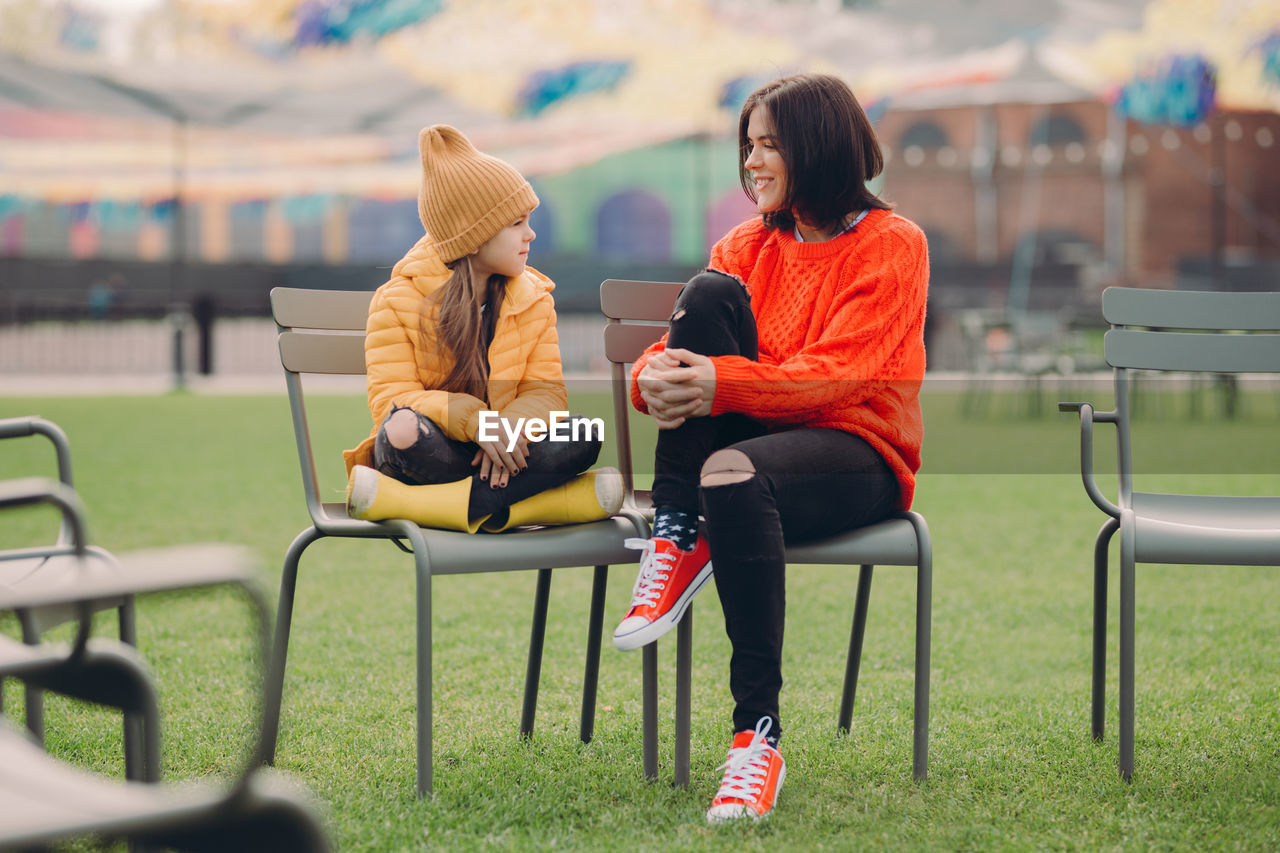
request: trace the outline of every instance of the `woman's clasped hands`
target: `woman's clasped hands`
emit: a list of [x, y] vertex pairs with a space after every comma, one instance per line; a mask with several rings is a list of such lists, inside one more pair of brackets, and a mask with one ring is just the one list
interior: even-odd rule
[[640, 393], [659, 429], [674, 429], [682, 425], [688, 418], [710, 416], [715, 395], [715, 364], [709, 357], [680, 348], [668, 348], [651, 356], [637, 377]]

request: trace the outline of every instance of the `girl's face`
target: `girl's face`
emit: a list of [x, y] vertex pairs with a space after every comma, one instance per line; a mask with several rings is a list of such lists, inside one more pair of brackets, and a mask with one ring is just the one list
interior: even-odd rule
[[787, 192], [787, 170], [775, 138], [771, 119], [764, 107], [758, 106], [749, 114], [747, 132], [749, 153], [743, 165], [753, 174], [757, 196], [757, 206], [762, 213], [776, 211], [783, 208]]
[[536, 235], [530, 225], [530, 211], [505, 227], [481, 246], [471, 258], [473, 276], [482, 281], [494, 274], [510, 277], [519, 276], [523, 271], [527, 261], [530, 245]]

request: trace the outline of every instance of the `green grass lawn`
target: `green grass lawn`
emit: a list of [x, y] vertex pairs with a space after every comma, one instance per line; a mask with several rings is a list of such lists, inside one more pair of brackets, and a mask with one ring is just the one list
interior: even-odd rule
[[[835, 723], [857, 573], [842, 568], [791, 566], [783, 703], [788, 778], [775, 815], [763, 825], [708, 827], [703, 819], [729, 739], [728, 648], [715, 595], [698, 598], [694, 634], [692, 779], [688, 791], [672, 787], [673, 640], [662, 643], [660, 781], [647, 783], [640, 770], [640, 655], [604, 648], [595, 739], [585, 746], [576, 737], [591, 571], [560, 570], [553, 583], [537, 732], [527, 743], [517, 738], [534, 573], [447, 577], [434, 584], [436, 795], [423, 802], [414, 797], [413, 561], [384, 541], [324, 541], [310, 547], [302, 563], [278, 756], [279, 767], [313, 791], [340, 849], [605, 849], [1271, 850], [1280, 848], [1280, 575], [1267, 568], [1145, 566], [1138, 576], [1137, 771], [1130, 785], [1116, 771], [1116, 588], [1113, 582], [1107, 738], [1095, 745], [1088, 733], [1092, 537], [1102, 520], [1078, 482], [1075, 416], [1022, 417], [1002, 398], [983, 419], [961, 419], [957, 394], [926, 397], [926, 458], [915, 506], [929, 519], [935, 547], [930, 774], [923, 784], [911, 780], [913, 572], [888, 566], [876, 573], [852, 733], [838, 736]], [[68, 432], [94, 541], [112, 550], [201, 541], [244, 542], [260, 556], [272, 598], [284, 550], [307, 522], [287, 404], [282, 396], [0, 399], [0, 416], [40, 413]], [[139, 605], [139, 642], [160, 686], [166, 778], [226, 777], [241, 762], [253, 726], [252, 639], [243, 601], [229, 592], [148, 598]], [[1252, 400], [1237, 420], [1190, 419], [1171, 403], [1143, 424], [1163, 448], [1138, 461], [1150, 489], [1280, 494], [1275, 394]], [[66, 759], [116, 776], [121, 773], [118, 717], [55, 698], [48, 701], [49, 748]], [[314, 397], [311, 425], [323, 454], [322, 480], [336, 499], [344, 485], [339, 451], [367, 434], [368, 416], [360, 396]], [[47, 443], [26, 439], [0, 443], [0, 470], [5, 477], [52, 471]], [[51, 510], [27, 510], [0, 517], [0, 544], [44, 542], [57, 526]], [[633, 578], [631, 566], [611, 571], [606, 632], [625, 608]], [[578, 395], [573, 409], [604, 417], [607, 398]], [[1100, 427], [1100, 465], [1110, 467], [1108, 427]], [[1163, 441], [1184, 425], [1196, 433], [1192, 442]], [[9, 689], [6, 707], [16, 712], [21, 691]], [[103, 615], [100, 632], [114, 631], [114, 618]]]

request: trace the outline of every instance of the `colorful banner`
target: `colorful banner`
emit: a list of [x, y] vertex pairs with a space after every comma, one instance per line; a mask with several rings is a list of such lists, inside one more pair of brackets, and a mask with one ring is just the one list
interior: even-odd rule
[[1182, 127], [1190, 127], [1205, 121], [1214, 110], [1216, 90], [1215, 68], [1203, 57], [1198, 55], [1171, 56], [1122, 87], [1116, 95], [1114, 107], [1119, 115], [1148, 124], [1164, 124]]

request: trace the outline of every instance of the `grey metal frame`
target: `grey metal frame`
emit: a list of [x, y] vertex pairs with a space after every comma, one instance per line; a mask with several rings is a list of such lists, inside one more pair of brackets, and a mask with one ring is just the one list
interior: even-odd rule
[[[1107, 587], [1109, 543], [1116, 532], [1120, 532], [1119, 773], [1128, 782], [1134, 772], [1135, 630], [1135, 567], [1138, 562], [1219, 565], [1280, 565], [1280, 497], [1245, 497], [1147, 493], [1134, 491], [1131, 425], [1134, 370], [1228, 374], [1280, 373], [1280, 294], [1107, 288], [1102, 295], [1103, 318], [1112, 326], [1105, 336], [1105, 355], [1114, 372], [1115, 410], [1100, 413], [1088, 402], [1059, 402], [1059, 410], [1078, 412], [1081, 426], [1081, 472], [1086, 495], [1108, 516], [1095, 538], [1091, 719], [1092, 737], [1099, 741], [1104, 737]], [[1093, 472], [1093, 423], [1107, 423], [1116, 426], [1119, 495], [1114, 503], [1101, 493]]]
[[279, 329], [279, 349], [286, 380], [307, 508], [312, 522], [289, 546], [283, 566], [272, 660], [268, 677], [265, 743], [268, 762], [274, 761], [294, 595], [301, 554], [314, 542], [325, 537], [386, 538], [414, 556], [417, 616], [417, 791], [423, 797], [432, 791], [432, 662], [431, 581], [437, 575], [520, 570], [538, 570], [520, 732], [527, 737], [533, 730], [552, 568], [594, 566], [580, 728], [581, 741], [589, 742], [593, 734], [607, 566], [637, 561], [636, 552], [623, 547], [624, 540], [644, 530], [644, 522], [632, 513], [592, 523], [477, 535], [421, 527], [403, 518], [374, 522], [350, 518], [343, 503], [326, 503], [321, 498], [302, 382], [302, 374], [365, 374], [364, 335], [372, 292], [274, 288], [271, 293], [272, 310]]
[[169, 786], [158, 784], [160, 751], [157, 703], [149, 674], [131, 645], [90, 637], [95, 602], [139, 594], [230, 584], [245, 591], [255, 615], [260, 659], [265, 662], [269, 647], [269, 616], [246, 550], [227, 546], [195, 546], [140, 552], [106, 572], [94, 570], [86, 539], [83, 506], [72, 488], [45, 477], [0, 482], [0, 508], [49, 503], [62, 511], [76, 578], [45, 578], [16, 587], [0, 586], [0, 609], [70, 608], [79, 624], [73, 644], [24, 645], [6, 639], [0, 643], [0, 675], [131, 709], [145, 719], [145, 782], [111, 780], [77, 769], [41, 751], [30, 739], [0, 720], [0, 850], [25, 850], [87, 836], [183, 850], [326, 851], [330, 848], [310, 803], [262, 775], [263, 744], [259, 736], [240, 774], [229, 786]]
[[[786, 548], [788, 563], [860, 566], [838, 723], [840, 729], [846, 733], [850, 730], [874, 565], [913, 566], [917, 568], [913, 745], [913, 777], [919, 781], [927, 777], [932, 578], [932, 546], [927, 524], [919, 513], [903, 512], [888, 520], [827, 539]], [[683, 283], [608, 279], [601, 284], [601, 308], [608, 320], [604, 333], [605, 354], [611, 365], [614, 417], [620, 467], [624, 477], [630, 507], [651, 517], [652, 507], [649, 491], [635, 489], [630, 437], [629, 363], [665, 332], [672, 307]], [[676, 654], [675, 783], [688, 786], [693, 608], [691, 604], [677, 627]], [[643, 713], [645, 774], [654, 779], [657, 773], [657, 642], [643, 647]]]
[[[71, 531], [65, 517], [55, 542], [45, 546], [0, 550], [0, 588], [14, 588], [63, 580], [78, 569], [71, 540]], [[74, 488], [70, 443], [64, 431], [56, 424], [39, 416], [0, 419], [0, 440], [40, 436], [51, 442], [55, 454], [58, 480], [69, 488]], [[71, 608], [56, 606], [36, 609], [24, 608], [17, 611], [24, 642], [35, 646], [46, 631], [78, 617]], [[147, 779], [142, 740], [144, 720], [133, 710], [124, 716], [124, 749], [126, 777]], [[95, 611], [114, 609], [118, 611], [118, 633], [121, 641], [131, 646], [136, 645], [136, 617], [132, 596], [94, 601], [92, 606]], [[27, 727], [37, 742], [43, 742], [44, 733], [42, 688], [38, 684], [28, 683], [25, 695]], [[88, 546], [88, 557], [100, 562], [105, 571], [118, 571], [118, 564], [114, 556], [103, 548]], [[95, 701], [89, 692], [82, 690], [81, 700]]]

